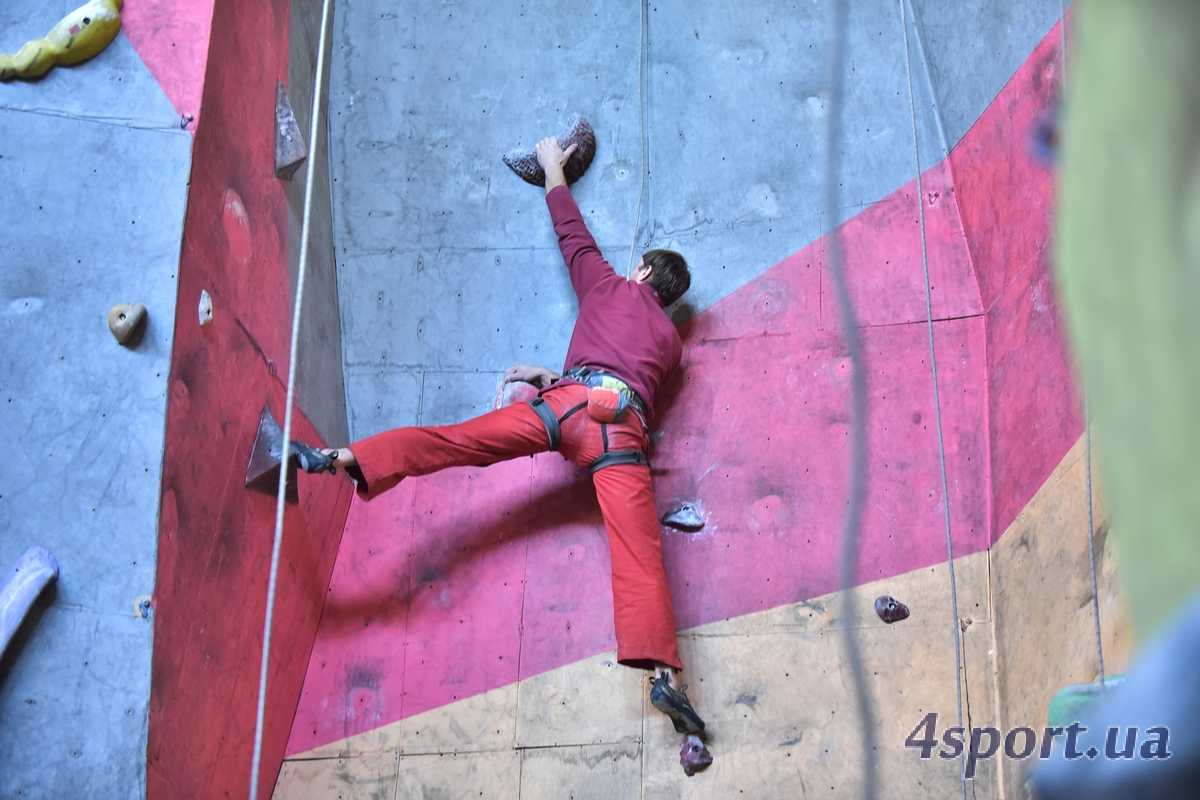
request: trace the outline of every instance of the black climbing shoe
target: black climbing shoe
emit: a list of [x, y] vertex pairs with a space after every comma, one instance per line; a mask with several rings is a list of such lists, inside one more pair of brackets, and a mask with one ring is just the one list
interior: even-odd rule
[[290, 447], [300, 468], [308, 473], [316, 473], [325, 472], [336, 473], [335, 457], [325, 453], [318, 449], [310, 447], [299, 441], [292, 441]]
[[672, 687], [666, 674], [659, 675], [653, 682], [650, 695], [650, 699], [653, 706], [671, 718], [677, 733], [703, 734], [705, 724], [690, 704], [686, 694], [686, 685], [678, 690]]

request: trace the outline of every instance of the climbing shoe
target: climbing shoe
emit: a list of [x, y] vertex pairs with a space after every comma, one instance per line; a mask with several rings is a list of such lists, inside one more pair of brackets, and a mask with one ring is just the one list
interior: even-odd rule
[[300, 468], [307, 473], [336, 472], [335, 460], [334, 456], [323, 452], [318, 449], [310, 447], [299, 441], [292, 441], [290, 447]]
[[651, 702], [654, 707], [671, 718], [677, 733], [702, 734], [706, 725], [690, 704], [686, 694], [686, 685], [677, 690], [670, 685], [669, 679], [665, 673], [657, 676], [653, 682], [650, 695]]

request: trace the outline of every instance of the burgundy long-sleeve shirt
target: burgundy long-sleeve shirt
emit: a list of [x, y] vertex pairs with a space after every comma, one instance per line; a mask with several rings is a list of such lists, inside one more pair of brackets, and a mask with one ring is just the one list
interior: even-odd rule
[[657, 293], [649, 284], [630, 281], [620, 277], [605, 260], [589, 231], [566, 185], [554, 188], [545, 197], [571, 281], [578, 298], [579, 311], [564, 365], [564, 371], [584, 365], [612, 372], [624, 379], [647, 405], [647, 413], [653, 415], [657, 393], [668, 373], [680, 362], [683, 344], [674, 324], [660, 304]]

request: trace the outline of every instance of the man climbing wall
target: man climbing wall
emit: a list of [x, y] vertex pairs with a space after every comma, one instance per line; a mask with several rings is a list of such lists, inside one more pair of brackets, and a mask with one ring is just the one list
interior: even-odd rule
[[683, 689], [674, 687], [675, 670], [681, 669], [672, 604], [662, 558], [660, 532], [646, 452], [655, 398], [667, 375], [680, 361], [683, 343], [665, 309], [690, 287], [690, 274], [683, 256], [668, 250], [647, 250], [631, 279], [620, 278], [602, 256], [566, 184], [564, 168], [576, 145], [563, 150], [554, 138], [540, 140], [535, 155], [545, 174], [546, 201], [580, 309], [561, 376], [538, 367], [515, 367], [506, 374], [505, 381], [525, 381], [542, 387], [534, 401], [510, 405], [457, 425], [396, 428], [336, 450], [317, 450], [295, 443], [299, 465], [308, 472], [334, 471], [341, 465], [357, 482], [358, 494], [368, 501], [408, 477], [428, 474], [453, 466], [481, 466], [550, 450], [591, 471], [611, 550], [614, 617], [619, 663], [655, 672], [650, 695], [652, 704], [670, 717], [677, 731], [687, 735], [680, 756], [688, 775], [712, 762], [700, 739], [706, 726], [691, 705]]

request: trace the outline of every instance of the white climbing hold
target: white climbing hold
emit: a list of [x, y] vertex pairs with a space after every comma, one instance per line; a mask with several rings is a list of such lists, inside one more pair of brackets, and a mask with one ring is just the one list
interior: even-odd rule
[[199, 318], [199, 324], [203, 326], [211, 323], [213, 319], [213, 308], [211, 296], [206, 290], [202, 290], [200, 298], [198, 310]]

